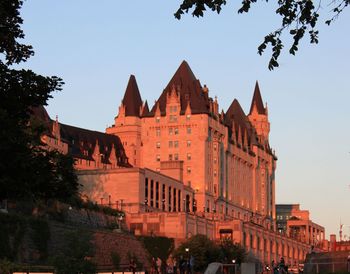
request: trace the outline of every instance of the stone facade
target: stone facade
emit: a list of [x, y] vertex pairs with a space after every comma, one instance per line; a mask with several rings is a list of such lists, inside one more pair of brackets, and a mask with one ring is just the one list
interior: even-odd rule
[[278, 232], [276, 225], [275, 190], [275, 172], [277, 158], [269, 143], [270, 126], [267, 106], [263, 104], [258, 82], [255, 87], [249, 114], [245, 114], [238, 101], [234, 100], [226, 112], [220, 111], [217, 98], [210, 98], [208, 87], [200, 83], [184, 60], [152, 108], [149, 109], [147, 101], [143, 103], [134, 75], [130, 77], [123, 99], [113, 125], [106, 129], [106, 134], [76, 128], [60, 124], [60, 135], [68, 144], [68, 153], [72, 153], [78, 161], [77, 165], [79, 178], [84, 194], [93, 201], [125, 211], [128, 228], [136, 234], [174, 237], [177, 243], [195, 234], [203, 234], [214, 240], [228, 238], [244, 246], [252, 257], [269, 264], [283, 256], [289, 264], [298, 264], [312, 248], [309, 242], [303, 242]]
[[[217, 98], [210, 98], [208, 86], [200, 84], [185, 61], [180, 66], [150, 111], [147, 102], [143, 102], [137, 85], [135, 76], [131, 76], [114, 124], [106, 129], [107, 134], [117, 135], [121, 140], [131, 164], [139, 168], [140, 175], [149, 168], [161, 176], [166, 175], [178, 180], [190, 193], [190, 201], [183, 200], [184, 206], [172, 207], [167, 206], [158, 208], [156, 204], [150, 204], [150, 198], [146, 194], [139, 196], [139, 208], [133, 208], [127, 219], [130, 229], [139, 234], [157, 234], [172, 237], [181, 241], [193, 234], [200, 233], [216, 240], [229, 238], [245, 247], [250, 255], [267, 264], [284, 256], [288, 263], [295, 264], [304, 259], [306, 253], [310, 251], [310, 244], [278, 233], [276, 226], [275, 193], [275, 171], [277, 158], [269, 144], [270, 123], [268, 117], [268, 108], [263, 103], [258, 82], [255, 87], [250, 111], [247, 116], [236, 99], [226, 112], [220, 111]], [[130, 189], [133, 181], [119, 178], [120, 185], [127, 184]], [[142, 179], [137, 181], [139, 191], [142, 195]]]

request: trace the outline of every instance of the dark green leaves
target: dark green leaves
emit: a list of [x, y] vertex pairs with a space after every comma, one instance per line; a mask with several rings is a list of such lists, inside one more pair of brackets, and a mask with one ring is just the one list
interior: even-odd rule
[[44, 128], [40, 125], [35, 125], [31, 119], [32, 110], [37, 107], [46, 105], [52, 92], [61, 90], [63, 83], [59, 77], [48, 77], [37, 74], [30, 70], [16, 70], [11, 67], [12, 64], [18, 64], [26, 60], [34, 53], [31, 46], [20, 43], [24, 36], [21, 26], [23, 22], [19, 11], [24, 1], [12, 0], [0, 1], [0, 123], [1, 127], [0, 134], [0, 183], [1, 187], [0, 199], [10, 199], [17, 200], [24, 199], [35, 200], [52, 198], [63, 200], [68, 199], [72, 195], [76, 195], [78, 190], [77, 180], [73, 168], [73, 159], [53, 151], [47, 151], [40, 140]]
[[226, 4], [226, 0], [183, 0], [183, 1], [178, 10], [174, 13], [175, 18], [180, 19], [181, 19], [182, 13], [183, 15], [185, 11], [187, 14], [189, 10], [193, 8], [192, 15], [198, 17], [202, 17], [204, 14], [204, 10], [205, 12], [207, 7], [208, 8], [213, 11], [215, 11], [219, 14], [222, 8], [223, 7], [221, 6]]
[[[292, 43], [289, 49], [290, 54], [295, 55], [299, 48], [298, 47], [300, 41], [304, 38], [305, 34], [309, 34], [311, 44], [317, 44], [319, 31], [315, 30], [319, 16], [319, 6], [315, 6], [313, 0], [277, 0], [278, 7], [275, 12], [281, 17], [281, 27], [265, 36], [263, 43], [258, 48], [258, 52], [261, 56], [268, 46], [270, 46], [272, 50], [271, 58], [267, 67], [271, 70], [279, 66], [278, 59], [282, 51], [284, 44], [281, 39], [282, 34], [286, 29], [290, 29], [289, 34], [292, 40]], [[207, 8], [208, 8], [219, 13], [223, 5], [225, 5], [227, 1], [219, 0], [183, 0], [178, 10], [175, 14], [176, 19], [180, 19], [182, 14], [187, 13], [192, 9], [192, 15], [198, 17], [203, 15]], [[337, 6], [331, 10], [335, 13], [334, 17], [326, 21], [328, 25], [350, 4], [350, 0], [335, 0], [330, 3]], [[257, 2], [257, 0], [243, 0], [241, 6], [238, 10], [238, 13], [248, 13], [252, 4]]]

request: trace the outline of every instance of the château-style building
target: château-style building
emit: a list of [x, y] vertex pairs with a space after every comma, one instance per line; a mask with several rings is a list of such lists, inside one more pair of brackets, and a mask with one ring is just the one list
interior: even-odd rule
[[106, 134], [77, 128], [52, 121], [52, 131], [47, 141], [65, 143], [69, 152], [77, 159], [76, 163], [80, 182], [83, 186], [83, 193], [93, 201], [118, 207], [126, 212], [126, 221], [130, 230], [136, 234], [159, 235], [175, 238], [177, 243], [195, 234], [203, 234], [214, 240], [228, 238], [244, 246], [251, 257], [270, 264], [272, 260], [278, 261], [281, 256], [290, 264], [296, 264], [304, 259], [312, 246], [307, 242], [303, 242], [278, 232], [276, 225], [275, 186], [275, 172], [277, 158], [269, 143], [270, 126], [267, 106], [263, 104], [259, 86], [256, 82], [249, 113], [247, 116], [237, 100], [233, 100], [226, 112], [220, 111], [217, 98], [212, 98], [208, 87], [200, 83], [193, 73], [187, 62], [183, 62], [150, 110], [147, 101], [142, 100], [135, 77], [131, 75], [114, 124], [106, 129]]

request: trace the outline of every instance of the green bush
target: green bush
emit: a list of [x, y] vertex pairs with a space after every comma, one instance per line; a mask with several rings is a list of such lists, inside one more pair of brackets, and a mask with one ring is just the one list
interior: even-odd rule
[[95, 263], [91, 260], [94, 253], [93, 246], [91, 242], [91, 237], [90, 233], [83, 231], [74, 231], [66, 234], [64, 246], [62, 250], [58, 251], [56, 255], [50, 260], [54, 266], [56, 274], [69, 274], [73, 273], [90, 274], [96, 274], [96, 267]]
[[3, 274], [9, 274], [13, 273], [14, 269], [15, 271], [16, 266], [15, 264], [6, 259], [0, 259], [0, 273]]
[[133, 260], [134, 261], [136, 265], [136, 269], [139, 270], [143, 269], [143, 263], [139, 261], [139, 260], [133, 252], [128, 251], [127, 256], [129, 261]]
[[111, 254], [111, 258], [113, 265], [117, 271], [118, 269], [119, 271], [121, 258], [120, 256], [116, 251], [112, 251]]
[[30, 236], [36, 247], [39, 252], [41, 261], [43, 261], [47, 259], [48, 253], [48, 241], [50, 237], [50, 231], [49, 226], [47, 221], [43, 219], [34, 218], [30, 218], [29, 220], [29, 224], [32, 230], [32, 232]]
[[0, 224], [1, 222], [0, 231], [0, 259], [7, 259], [13, 261], [17, 259], [18, 250], [22, 242], [22, 240], [26, 230], [26, 223], [24, 218], [17, 215], [9, 214], [4, 214], [0, 213]]

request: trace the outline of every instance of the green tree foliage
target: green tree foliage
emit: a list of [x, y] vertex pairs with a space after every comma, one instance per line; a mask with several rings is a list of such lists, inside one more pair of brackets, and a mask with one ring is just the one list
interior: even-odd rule
[[[176, 256], [179, 262], [181, 257], [188, 260], [190, 256], [194, 256], [194, 270], [197, 271], [203, 272], [206, 268], [209, 263], [219, 261], [220, 253], [219, 247], [212, 241], [203, 235], [195, 235], [182, 244], [174, 252], [175, 258]], [[186, 248], [190, 249], [186, 252]]]
[[11, 261], [17, 261], [18, 251], [22, 243], [23, 238], [26, 230], [26, 223], [25, 219], [21, 218], [20, 216], [0, 213], [0, 259], [7, 259]]
[[7, 259], [0, 259], [0, 273], [5, 274], [11, 274], [13, 273], [15, 268], [16, 268], [16, 265], [12, 262]]
[[194, 258], [194, 270], [196, 271], [203, 272], [210, 263], [215, 262], [227, 263], [231, 263], [234, 258], [238, 264], [242, 263], [246, 257], [246, 253], [244, 249], [240, 245], [232, 243], [232, 241], [228, 240], [224, 240], [218, 245], [203, 235], [195, 235], [179, 246], [174, 252], [174, 256], [180, 261], [181, 256], [184, 260], [188, 260], [192, 255]]
[[232, 263], [232, 260], [235, 260], [236, 263], [241, 264], [244, 260], [246, 256], [246, 252], [245, 249], [238, 244], [233, 243], [231, 240], [223, 240], [220, 244], [220, 257], [221, 255], [220, 261], [224, 263]]
[[91, 242], [91, 235], [84, 231], [75, 231], [66, 234], [65, 241], [63, 249], [56, 254], [51, 260], [55, 269], [55, 274], [69, 274], [73, 273], [92, 274], [96, 274], [96, 265], [91, 260], [94, 253], [93, 246]]
[[118, 252], [114, 251], [112, 251], [111, 254], [111, 258], [113, 265], [117, 271], [118, 269], [119, 271], [120, 266], [121, 258]]
[[53, 91], [60, 91], [63, 83], [59, 77], [47, 77], [37, 74], [30, 70], [21, 69], [17, 70], [12, 67], [24, 62], [34, 54], [31, 46], [20, 43], [24, 36], [21, 26], [23, 22], [19, 12], [23, 2], [18, 0], [6, 0], [0, 2], [0, 123], [1, 127], [0, 134], [0, 199], [29, 199], [34, 200], [54, 198], [66, 199], [73, 195], [77, 194], [78, 184], [73, 168], [73, 160], [68, 156], [61, 155], [56, 152], [49, 152], [42, 146], [40, 137], [44, 130], [43, 126], [34, 126], [31, 116], [33, 108], [46, 105]]
[[151, 236], [149, 237], [140, 237], [145, 247], [152, 257], [156, 258], [160, 258], [165, 263], [167, 259], [173, 250], [174, 248], [174, 240], [166, 237]]
[[[277, 29], [266, 35], [263, 41], [258, 48], [258, 52], [261, 56], [267, 47], [267, 46], [271, 46], [272, 50], [272, 55], [269, 62], [268, 67], [271, 70], [279, 66], [277, 61], [280, 55], [284, 45], [281, 39], [281, 36], [284, 31], [288, 31], [293, 41], [289, 49], [289, 53], [293, 55], [298, 51], [299, 42], [305, 35], [309, 35], [311, 45], [312, 44], [317, 44], [319, 31], [315, 28], [318, 22], [321, 1], [303, 0], [277, 0], [277, 8], [274, 12], [281, 17], [281, 26]], [[202, 17], [207, 9], [219, 13], [227, 2], [227, 0], [182, 0], [182, 3], [174, 15], [179, 20], [184, 13], [187, 13], [191, 10], [192, 15], [198, 17]], [[345, 8], [350, 5], [350, 0], [332, 0], [327, 7], [333, 12], [333, 16], [324, 23], [329, 24], [334, 21]], [[248, 13], [251, 7], [257, 0], [242, 0], [238, 13]]]

